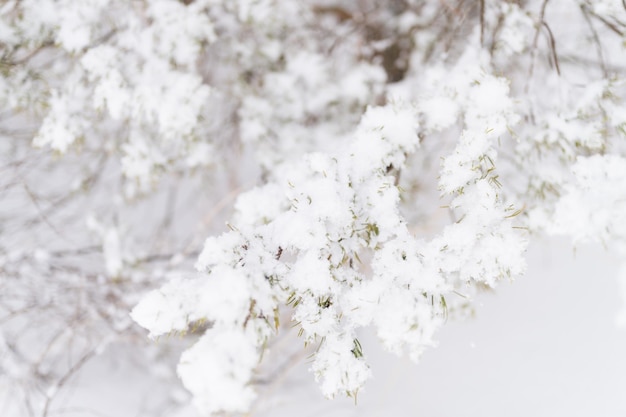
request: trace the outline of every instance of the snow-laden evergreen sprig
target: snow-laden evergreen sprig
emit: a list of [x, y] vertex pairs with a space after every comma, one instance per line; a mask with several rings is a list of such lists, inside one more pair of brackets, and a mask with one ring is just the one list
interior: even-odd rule
[[[514, 228], [497, 194], [496, 181], [474, 166], [483, 160], [482, 153], [476, 155], [476, 162], [458, 165], [458, 169], [472, 171], [462, 194], [454, 188], [456, 209], [464, 211], [465, 219], [447, 227], [440, 236], [426, 242], [412, 236], [399, 210], [400, 192], [390, 171], [403, 169], [407, 155], [419, 149], [417, 114], [411, 106], [389, 105], [367, 109], [350, 143], [335, 154], [309, 154], [289, 171], [281, 182], [269, 184], [240, 197], [230, 233], [208, 239], [197, 265], [201, 276], [187, 282], [168, 285], [148, 295], [133, 311], [134, 319], [156, 336], [172, 331], [183, 331], [192, 323], [200, 319], [212, 323], [204, 337], [180, 359], [179, 372], [185, 386], [193, 392], [203, 412], [240, 411], [251, 405], [249, 380], [240, 375], [251, 376], [257, 360], [233, 361], [228, 382], [222, 392], [213, 376], [203, 379], [198, 372], [213, 372], [203, 363], [228, 359], [213, 348], [201, 348], [234, 337], [242, 347], [244, 358], [255, 352], [258, 360], [277, 328], [279, 310], [291, 305], [303, 341], [320, 344], [311, 367], [327, 398], [340, 394], [356, 395], [371, 374], [366, 361], [366, 350], [357, 339], [357, 328], [373, 325], [386, 349], [399, 354], [406, 349], [416, 361], [424, 349], [435, 344], [434, 333], [444, 322], [449, 311], [466, 302], [457, 294], [478, 283], [492, 285], [502, 276], [516, 277], [523, 269], [524, 240]], [[246, 399], [233, 407], [233, 396]]]

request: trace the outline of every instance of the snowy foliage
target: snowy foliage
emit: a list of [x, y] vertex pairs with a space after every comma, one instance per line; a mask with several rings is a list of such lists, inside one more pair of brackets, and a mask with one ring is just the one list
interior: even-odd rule
[[[294, 327], [312, 356], [311, 370], [325, 396], [356, 395], [373, 373], [358, 337], [361, 328], [372, 327], [386, 350], [418, 361], [424, 350], [437, 345], [437, 331], [448, 319], [468, 314], [475, 293], [524, 275], [527, 240], [539, 234], [565, 234], [575, 243], [594, 240], [626, 254], [626, 5], [620, 0], [558, 2], [487, 0], [476, 1], [210, 0], [12, 0], [0, 5], [0, 90], [3, 179], [1, 219], [0, 269], [4, 275], [0, 346], [5, 374], [28, 387], [36, 381], [47, 393], [28, 406], [49, 411], [56, 390], [81, 362], [113, 343], [143, 343], [128, 314], [155, 338], [175, 334], [187, 335], [177, 372], [201, 413], [247, 412], [255, 403], [257, 372], [279, 335]], [[36, 317], [35, 328], [45, 327], [48, 309], [55, 311], [49, 342], [37, 348], [15, 337]], [[66, 369], [54, 369], [65, 343], [76, 343], [84, 354]], [[215, 219], [228, 220], [227, 232], [215, 225]]]

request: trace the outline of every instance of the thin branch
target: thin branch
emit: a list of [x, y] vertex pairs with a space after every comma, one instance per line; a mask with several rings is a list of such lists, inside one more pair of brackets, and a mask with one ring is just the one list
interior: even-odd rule
[[[39, 212], [36, 217], [25, 222], [24, 227], [31, 227], [43, 221], [47, 221], [48, 216], [49, 217], [69, 203], [76, 195], [76, 190], [72, 190], [72, 191], [58, 199], [43, 210], [38, 205]], [[81, 188], [91, 188], [98, 180], [103, 171], [108, 158], [108, 154], [103, 153], [94, 172], [81, 183]]]
[[183, 255], [187, 255], [194, 252], [203, 237], [204, 229], [211, 224], [216, 216], [226, 207], [233, 202], [242, 191], [242, 187], [235, 187], [219, 201], [213, 207], [202, 220], [200, 227], [195, 235], [182, 252]]
[[538, 40], [540, 32], [541, 26], [543, 24], [545, 15], [545, 11], [549, 0], [544, 0], [544, 1], [542, 5], [540, 13], [539, 20], [537, 23], [535, 34], [533, 40], [533, 48], [535, 51], [538, 45]]
[[16, 66], [21, 65], [33, 58], [45, 49], [54, 45], [54, 42], [51, 40], [47, 40], [26, 55], [16, 60], [12, 61], [6, 61], [5, 64], [9, 66]]
[[605, 78], [609, 77], [608, 76], [608, 71], [604, 57], [602, 49], [602, 45], [597, 32], [589, 16], [589, 9], [582, 3], [580, 7], [584, 18], [590, 30], [596, 46], [596, 50], [602, 71]]
[[[593, 59], [586, 56], [566, 55], [560, 54], [560, 61], [563, 63], [569, 63], [583, 65], [587, 66], [594, 65], [601, 65], [603, 64], [595, 59]], [[607, 70], [614, 72], [626, 72], [626, 65], [613, 65], [607, 64], [606, 66]]]
[[100, 245], [93, 245], [91, 246], [87, 246], [82, 248], [74, 249], [59, 250], [50, 252], [49, 255], [56, 257], [75, 256], [93, 253], [98, 252], [102, 249]]
[[558, 57], [556, 50], [556, 46], [555, 39], [551, 30], [547, 23], [544, 20], [543, 24], [544, 26], [547, 30], [549, 36], [550, 46], [553, 57], [555, 68], [559, 76], [561, 75]]
[[44, 375], [39, 369], [44, 360], [56, 342], [62, 338], [68, 329], [67, 327], [63, 327], [57, 331], [49, 341], [46, 346], [40, 354], [38, 358], [34, 363], [35, 372], [39, 375]]
[[[268, 398], [281, 386], [285, 379], [298, 363], [299, 363], [309, 354], [309, 350], [303, 349], [291, 355], [268, 379], [255, 381], [256, 384], [269, 384], [267, 389], [262, 394], [264, 398]], [[253, 405], [249, 415], [254, 415], [259, 406], [259, 400]]]
[[484, 45], [484, 41], [485, 23], [485, 0], [480, 0], [480, 40], [481, 46]]
[[533, 40], [532, 47], [531, 60], [527, 82], [525, 87], [525, 91], [528, 92], [530, 80], [531, 80], [534, 73], [534, 69], [537, 52], [538, 42], [540, 32], [543, 25], [545, 15], [545, 11], [549, 0], [544, 0], [540, 11], [539, 20], [536, 24], [536, 28], [535, 33]]
[[197, 251], [190, 251], [186, 250], [181, 253], [152, 254], [136, 260], [139, 263], [147, 263], [163, 261], [166, 262], [172, 262], [180, 256], [184, 258], [193, 259], [199, 256], [200, 252], [196, 250]]
[[453, 7], [445, 0], [439, 0], [439, 3], [447, 10], [458, 17], [462, 16], [461, 15], [461, 12], [460, 12], [458, 7]]
[[166, 232], [171, 227], [172, 221], [177, 203], [178, 195], [178, 187], [174, 186], [171, 186], [166, 197], [166, 206], [164, 212], [163, 217], [160, 223], [157, 227], [157, 229], [152, 240], [150, 252], [154, 251], [160, 246], [159, 244]]
[[42, 415], [42, 417], [47, 417], [49, 412], [50, 407], [55, 396], [59, 389], [61, 389], [73, 375], [77, 372], [93, 357], [97, 354], [97, 349], [94, 348], [81, 357], [57, 382], [54, 387], [52, 395], [47, 395]]
[[581, 7], [582, 8], [592, 16], [599, 20], [603, 23], [612, 31], [621, 37], [623, 37], [625, 33], [621, 30], [611, 22], [607, 20], [602, 16], [599, 15], [592, 10], [587, 7], [586, 5], [582, 4]]
[[[48, 210], [43, 210], [39, 203], [39, 199], [30, 189], [26, 183], [22, 183], [23, 187], [27, 194], [31, 200], [37, 211], [37, 216], [32, 222], [38, 223], [42, 222], [51, 228], [50, 229], [62, 239], [71, 243], [60, 231], [50, 222], [45, 213]], [[30, 222], [24, 226], [28, 226], [32, 223]], [[38, 219], [40, 221], [35, 221]]]
[[16, 310], [12, 310], [8, 308], [6, 309], [8, 310], [7, 314], [1, 317], [0, 318], [0, 324], [3, 324], [14, 318], [31, 310], [39, 307], [41, 307], [36, 304], [34, 304]]
[[494, 53], [497, 45], [496, 40], [500, 31], [502, 30], [504, 24], [505, 18], [503, 14], [498, 15], [498, 20], [493, 30], [493, 32], [491, 38], [491, 44], [489, 50], [491, 57]]

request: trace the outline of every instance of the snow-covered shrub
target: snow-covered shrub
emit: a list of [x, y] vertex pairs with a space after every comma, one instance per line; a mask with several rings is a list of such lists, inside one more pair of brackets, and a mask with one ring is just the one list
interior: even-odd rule
[[[0, 5], [0, 73], [2, 188], [0, 263], [2, 274], [2, 335], [6, 378], [42, 387], [28, 406], [48, 411], [68, 372], [112, 343], [145, 344], [131, 317], [155, 337], [177, 333], [190, 335], [177, 372], [202, 413], [245, 412], [254, 404], [256, 371], [276, 337], [295, 325], [304, 344], [315, 350], [311, 369], [325, 396], [356, 395], [372, 374], [358, 329], [372, 326], [386, 350], [418, 360], [423, 350], [437, 344], [437, 330], [450, 318], [468, 313], [474, 293], [523, 275], [526, 242], [536, 234], [567, 234], [576, 243], [591, 239], [624, 252], [624, 194], [626, 189], [625, 22], [622, 0], [555, 2], [544, 0], [419, 1], [269, 0], [12, 0]], [[67, 343], [75, 343], [84, 354], [66, 368], [58, 365]], [[33, 344], [28, 329], [47, 341]], [[225, 231], [216, 220], [229, 222]]]

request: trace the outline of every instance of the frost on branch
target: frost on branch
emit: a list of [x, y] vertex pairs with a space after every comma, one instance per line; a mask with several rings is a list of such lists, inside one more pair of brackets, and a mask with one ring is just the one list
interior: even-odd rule
[[[196, 403], [206, 412], [246, 410], [252, 398], [248, 378], [259, 361], [247, 359], [253, 351], [259, 360], [264, 348], [278, 329], [279, 310], [291, 307], [304, 342], [320, 344], [311, 367], [327, 398], [340, 394], [355, 395], [371, 375], [366, 359], [366, 350], [357, 339], [357, 328], [373, 325], [385, 348], [400, 355], [405, 349], [416, 362], [424, 349], [435, 344], [434, 334], [449, 314], [466, 301], [456, 294], [469, 294], [475, 284], [494, 285], [499, 278], [516, 276], [523, 271], [524, 239], [512, 227], [493, 176], [494, 167], [486, 163], [488, 152], [495, 158], [492, 141], [505, 127], [505, 123], [489, 125], [493, 118], [478, 126], [467, 123], [466, 135], [481, 136], [479, 148], [467, 161], [449, 169], [462, 172], [464, 183], [446, 189], [446, 173], [442, 177], [442, 191], [455, 195], [452, 205], [464, 218], [445, 228], [442, 234], [429, 241], [413, 237], [399, 210], [401, 192], [391, 171], [405, 169], [406, 156], [419, 150], [417, 114], [411, 106], [391, 105], [367, 109], [351, 141], [334, 154], [310, 153], [286, 172], [282, 180], [241, 195], [230, 232], [208, 240], [197, 264], [201, 275], [187, 282], [168, 285], [148, 295], [133, 311], [133, 318], [155, 336], [171, 331], [181, 331], [201, 319], [212, 324], [200, 341], [181, 358], [179, 373], [186, 387], [196, 395]], [[201, 372], [210, 372], [205, 364], [220, 358], [220, 344], [235, 337], [246, 361], [233, 361], [227, 385], [215, 384], [215, 375], [202, 379]], [[492, 126], [493, 136], [485, 133], [485, 126]], [[506, 87], [497, 90], [506, 98]]]

